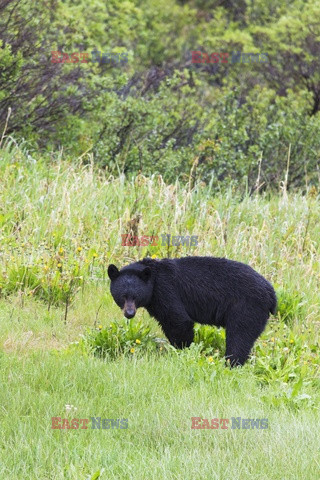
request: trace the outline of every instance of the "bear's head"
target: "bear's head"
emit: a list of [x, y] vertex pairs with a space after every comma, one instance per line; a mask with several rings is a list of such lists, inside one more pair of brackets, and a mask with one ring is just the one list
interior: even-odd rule
[[150, 267], [141, 266], [140, 268], [125, 267], [119, 271], [115, 265], [111, 264], [108, 268], [108, 274], [111, 281], [110, 290], [113, 298], [116, 303], [122, 310], [125, 317], [129, 319], [135, 316], [137, 308], [146, 306], [150, 303], [153, 289], [152, 272]]

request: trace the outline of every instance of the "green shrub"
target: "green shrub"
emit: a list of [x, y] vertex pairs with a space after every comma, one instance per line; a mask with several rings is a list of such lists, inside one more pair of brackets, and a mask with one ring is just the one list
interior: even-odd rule
[[151, 327], [143, 324], [142, 322], [135, 319], [129, 320], [124, 319], [110, 323], [110, 325], [104, 328], [100, 327], [89, 330], [84, 336], [82, 341], [86, 346], [88, 351], [101, 358], [109, 358], [114, 359], [119, 356], [125, 354], [129, 354], [133, 355], [138, 353], [142, 350], [154, 351], [158, 348], [162, 350], [164, 341], [157, 339], [155, 335], [151, 333]]
[[196, 324], [194, 330], [195, 333], [194, 338], [194, 343], [201, 346], [201, 352], [207, 355], [216, 353], [223, 357], [225, 350], [225, 332], [222, 328], [220, 329], [206, 325], [202, 325]]
[[288, 291], [284, 289], [277, 290], [277, 300], [278, 300], [276, 313], [282, 322], [291, 327], [294, 323], [295, 319], [302, 319], [303, 309], [305, 303], [303, 297], [301, 293], [297, 291]]

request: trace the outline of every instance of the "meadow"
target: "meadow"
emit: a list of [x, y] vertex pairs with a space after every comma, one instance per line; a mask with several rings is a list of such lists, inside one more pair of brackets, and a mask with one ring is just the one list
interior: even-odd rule
[[[82, 157], [70, 164], [61, 152], [51, 155], [50, 161], [34, 157], [24, 146], [8, 139], [0, 152], [0, 370], [1, 379], [0, 404], [0, 479], [148, 479], [287, 480], [320, 478], [319, 448], [320, 362], [319, 358], [320, 216], [319, 192], [313, 187], [303, 194], [287, 192], [285, 181], [278, 192], [243, 196], [232, 189], [216, 194], [204, 183], [166, 184], [160, 176], [113, 177], [95, 167], [92, 157]], [[148, 255], [158, 258], [203, 255], [223, 256], [248, 263], [274, 284], [278, 298], [278, 309], [255, 346], [251, 359], [243, 368], [227, 369], [224, 363], [224, 331], [208, 327], [197, 328], [195, 342], [190, 348], [180, 352], [169, 346], [155, 321], [142, 311], [131, 321], [125, 321], [110, 295], [107, 268], [110, 262], [120, 266]], [[121, 234], [132, 233], [136, 235], [197, 235], [200, 243], [194, 247], [161, 246], [121, 247]], [[191, 430], [191, 417], [268, 419], [268, 429]], [[128, 418], [128, 429], [52, 429], [52, 418]]]

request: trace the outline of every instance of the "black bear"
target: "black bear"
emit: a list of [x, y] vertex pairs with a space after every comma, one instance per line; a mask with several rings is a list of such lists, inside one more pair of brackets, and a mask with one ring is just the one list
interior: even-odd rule
[[147, 258], [124, 267], [119, 271], [115, 265], [109, 265], [108, 274], [111, 281], [110, 291], [115, 301], [127, 318], [134, 318], [137, 308], [143, 307], [158, 321], [171, 344], [178, 348], [188, 347], [192, 343], [194, 335], [193, 327], [195, 322], [226, 328], [226, 357], [232, 366], [241, 365], [246, 361], [255, 341], [265, 328], [270, 312], [275, 313], [277, 301], [274, 289], [266, 279], [246, 264], [223, 258], [193, 256], [182, 258], [155, 260]]

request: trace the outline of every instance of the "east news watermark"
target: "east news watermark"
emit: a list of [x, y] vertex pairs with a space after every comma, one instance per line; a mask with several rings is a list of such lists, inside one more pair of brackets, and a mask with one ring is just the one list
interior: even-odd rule
[[229, 63], [229, 59], [231, 64], [240, 63], [266, 63], [271, 62], [267, 53], [257, 53], [237, 52], [233, 52], [230, 54], [227, 52], [216, 52], [209, 54], [198, 50], [196, 51], [191, 51], [191, 64], [214, 64], [221, 63], [225, 64]]
[[98, 50], [94, 50], [90, 52], [73, 52], [51, 51], [51, 63], [66, 63], [70, 64], [83, 63], [90, 63], [88, 62], [103, 64], [108, 64], [112, 65], [117, 64], [122, 65], [128, 63], [128, 52], [124, 52], [118, 53], [109, 51], [105, 52], [102, 52]]
[[100, 429], [104, 430], [113, 429], [128, 429], [128, 418], [116, 419], [108, 419], [99, 417], [81, 418], [83, 419], [76, 418], [70, 419], [58, 417], [52, 417], [51, 420], [52, 421], [51, 428], [54, 429], [64, 430], [68, 430], [89, 429], [87, 428], [96, 429]]
[[191, 417], [191, 429], [220, 429], [225, 430], [230, 428], [234, 430], [241, 429], [256, 429], [263, 430], [269, 428], [268, 419], [266, 418], [257, 418], [255, 419], [238, 417], [224, 418], [217, 418], [209, 419], [198, 417]]
[[159, 242], [159, 235], [149, 235], [135, 236], [128, 234], [122, 234], [121, 237], [122, 240], [121, 243], [122, 246], [127, 246], [131, 247], [136, 246], [180, 246], [195, 247], [199, 244], [198, 240], [199, 236], [195, 235], [189, 236], [191, 235], [184, 236], [178, 235], [164, 234], [160, 235], [161, 239], [161, 245]]

